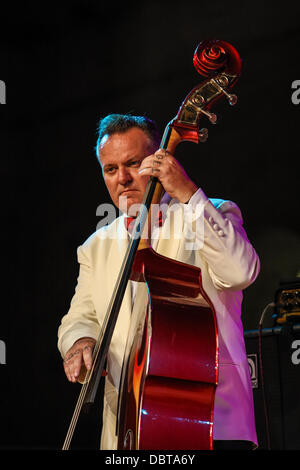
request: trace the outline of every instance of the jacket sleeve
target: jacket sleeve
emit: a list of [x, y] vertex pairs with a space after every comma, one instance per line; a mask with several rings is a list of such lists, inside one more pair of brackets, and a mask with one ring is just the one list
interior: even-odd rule
[[[241, 212], [239, 208], [234, 202], [208, 198], [200, 188], [193, 196], [189, 202], [189, 205], [195, 213], [194, 222], [195, 231], [199, 253], [207, 263], [208, 271], [214, 285], [218, 289], [242, 290], [249, 286], [257, 278], [260, 268], [260, 263], [258, 255], [249, 240], [243, 226], [243, 221]], [[201, 224], [197, 222], [201, 217]]]
[[91, 265], [87, 251], [83, 246], [78, 248], [77, 252], [78, 262], [80, 266], [78, 278], [74, 296], [73, 296], [68, 313], [62, 318], [58, 331], [58, 348], [63, 358], [74, 342], [82, 337], [90, 337], [97, 339], [100, 332], [100, 327], [96, 315], [94, 306], [91, 295]]

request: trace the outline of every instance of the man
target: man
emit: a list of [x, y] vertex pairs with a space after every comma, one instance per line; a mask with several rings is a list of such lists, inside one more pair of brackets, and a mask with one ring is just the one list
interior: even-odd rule
[[[201, 268], [203, 287], [215, 307], [218, 327], [219, 355], [219, 380], [215, 396], [213, 436], [215, 448], [247, 449], [257, 445], [254, 417], [252, 391], [245, 348], [241, 318], [242, 291], [256, 279], [260, 265], [258, 257], [243, 228], [241, 212], [234, 202], [208, 198], [195, 184], [172, 155], [159, 147], [159, 138], [154, 124], [146, 118], [122, 115], [109, 115], [100, 122], [98, 139], [96, 148], [105, 183], [114, 204], [128, 213], [136, 204], [140, 204], [150, 176], [155, 174], [165, 190], [163, 224], [154, 224], [152, 246], [158, 253]], [[68, 314], [64, 316], [58, 334], [58, 346], [64, 360], [65, 373], [71, 382], [76, 382], [79, 378], [82, 367], [90, 369], [92, 361], [92, 350], [100, 331], [128, 242], [129, 236], [125, 226], [123, 214], [106, 227], [99, 229], [77, 250], [80, 269], [77, 286]], [[115, 433], [118, 392], [121, 371], [132, 306], [132, 285], [128, 285], [120, 311], [107, 359], [107, 374], [105, 388], [101, 449], [115, 449], [117, 444]], [[165, 244], [167, 220], [175, 203], [175, 212], [183, 212], [187, 206], [202, 222], [202, 233], [196, 233], [196, 243], [187, 249], [186, 231], [180, 237], [168, 234], [169, 238]], [[126, 207], [121, 203], [126, 199]]]

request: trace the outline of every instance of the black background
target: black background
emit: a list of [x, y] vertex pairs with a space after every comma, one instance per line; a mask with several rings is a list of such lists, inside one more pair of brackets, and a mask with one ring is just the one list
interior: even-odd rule
[[[161, 131], [176, 114], [181, 103], [190, 90], [202, 80], [193, 67], [192, 59], [195, 48], [202, 39], [215, 38], [232, 42], [243, 60], [242, 74], [235, 91], [240, 99], [235, 107], [230, 107], [225, 100], [215, 110], [219, 119], [216, 127], [204, 122], [209, 129], [209, 140], [204, 144], [180, 144], [176, 155], [187, 171], [209, 196], [234, 200], [242, 209], [245, 227], [261, 258], [261, 273], [256, 283], [245, 291], [243, 318], [245, 329], [256, 329], [263, 307], [272, 300], [280, 279], [296, 277], [300, 270], [299, 243], [299, 105], [292, 103], [292, 82], [300, 80], [299, 51], [300, 30], [298, 2], [205, 2], [201, 1], [169, 2], [104, 2], [94, 1], [11, 3], [9, 8], [1, 6], [0, 53], [0, 79], [6, 83], [6, 105], [0, 106], [1, 198], [1, 305], [0, 338], [6, 345], [6, 364], [0, 364], [1, 389], [0, 393], [1, 449], [60, 449], [62, 444], [80, 387], [66, 382], [56, 344], [57, 329], [62, 315], [68, 310], [78, 272], [75, 249], [95, 230], [99, 219], [95, 211], [102, 202], [110, 202], [94, 152], [97, 123], [100, 117], [112, 112], [144, 114], [156, 120]], [[98, 430], [92, 430], [87, 442], [98, 445]], [[274, 324], [270, 314], [265, 321], [266, 326]]]

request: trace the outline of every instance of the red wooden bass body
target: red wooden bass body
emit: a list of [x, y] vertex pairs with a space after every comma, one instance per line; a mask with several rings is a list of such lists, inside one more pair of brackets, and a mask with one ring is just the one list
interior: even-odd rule
[[[126, 371], [123, 369], [122, 394], [123, 400], [120, 412], [119, 441], [119, 449], [212, 449], [213, 408], [218, 366], [217, 327], [213, 307], [202, 288], [200, 269], [164, 257], [147, 248], [137, 252], [131, 278], [146, 283], [148, 295], [143, 309], [139, 303], [133, 315], [137, 312], [132, 321], [136, 333], [128, 348]], [[202, 305], [194, 301], [200, 297]]]

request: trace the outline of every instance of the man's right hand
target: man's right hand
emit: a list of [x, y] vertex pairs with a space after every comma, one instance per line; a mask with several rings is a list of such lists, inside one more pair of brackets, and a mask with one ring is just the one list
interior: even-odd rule
[[92, 354], [95, 344], [95, 339], [88, 337], [83, 337], [76, 341], [73, 345], [67, 352], [63, 362], [65, 373], [69, 381], [74, 383], [78, 381], [78, 379], [84, 377], [86, 370], [90, 370], [92, 365]]

